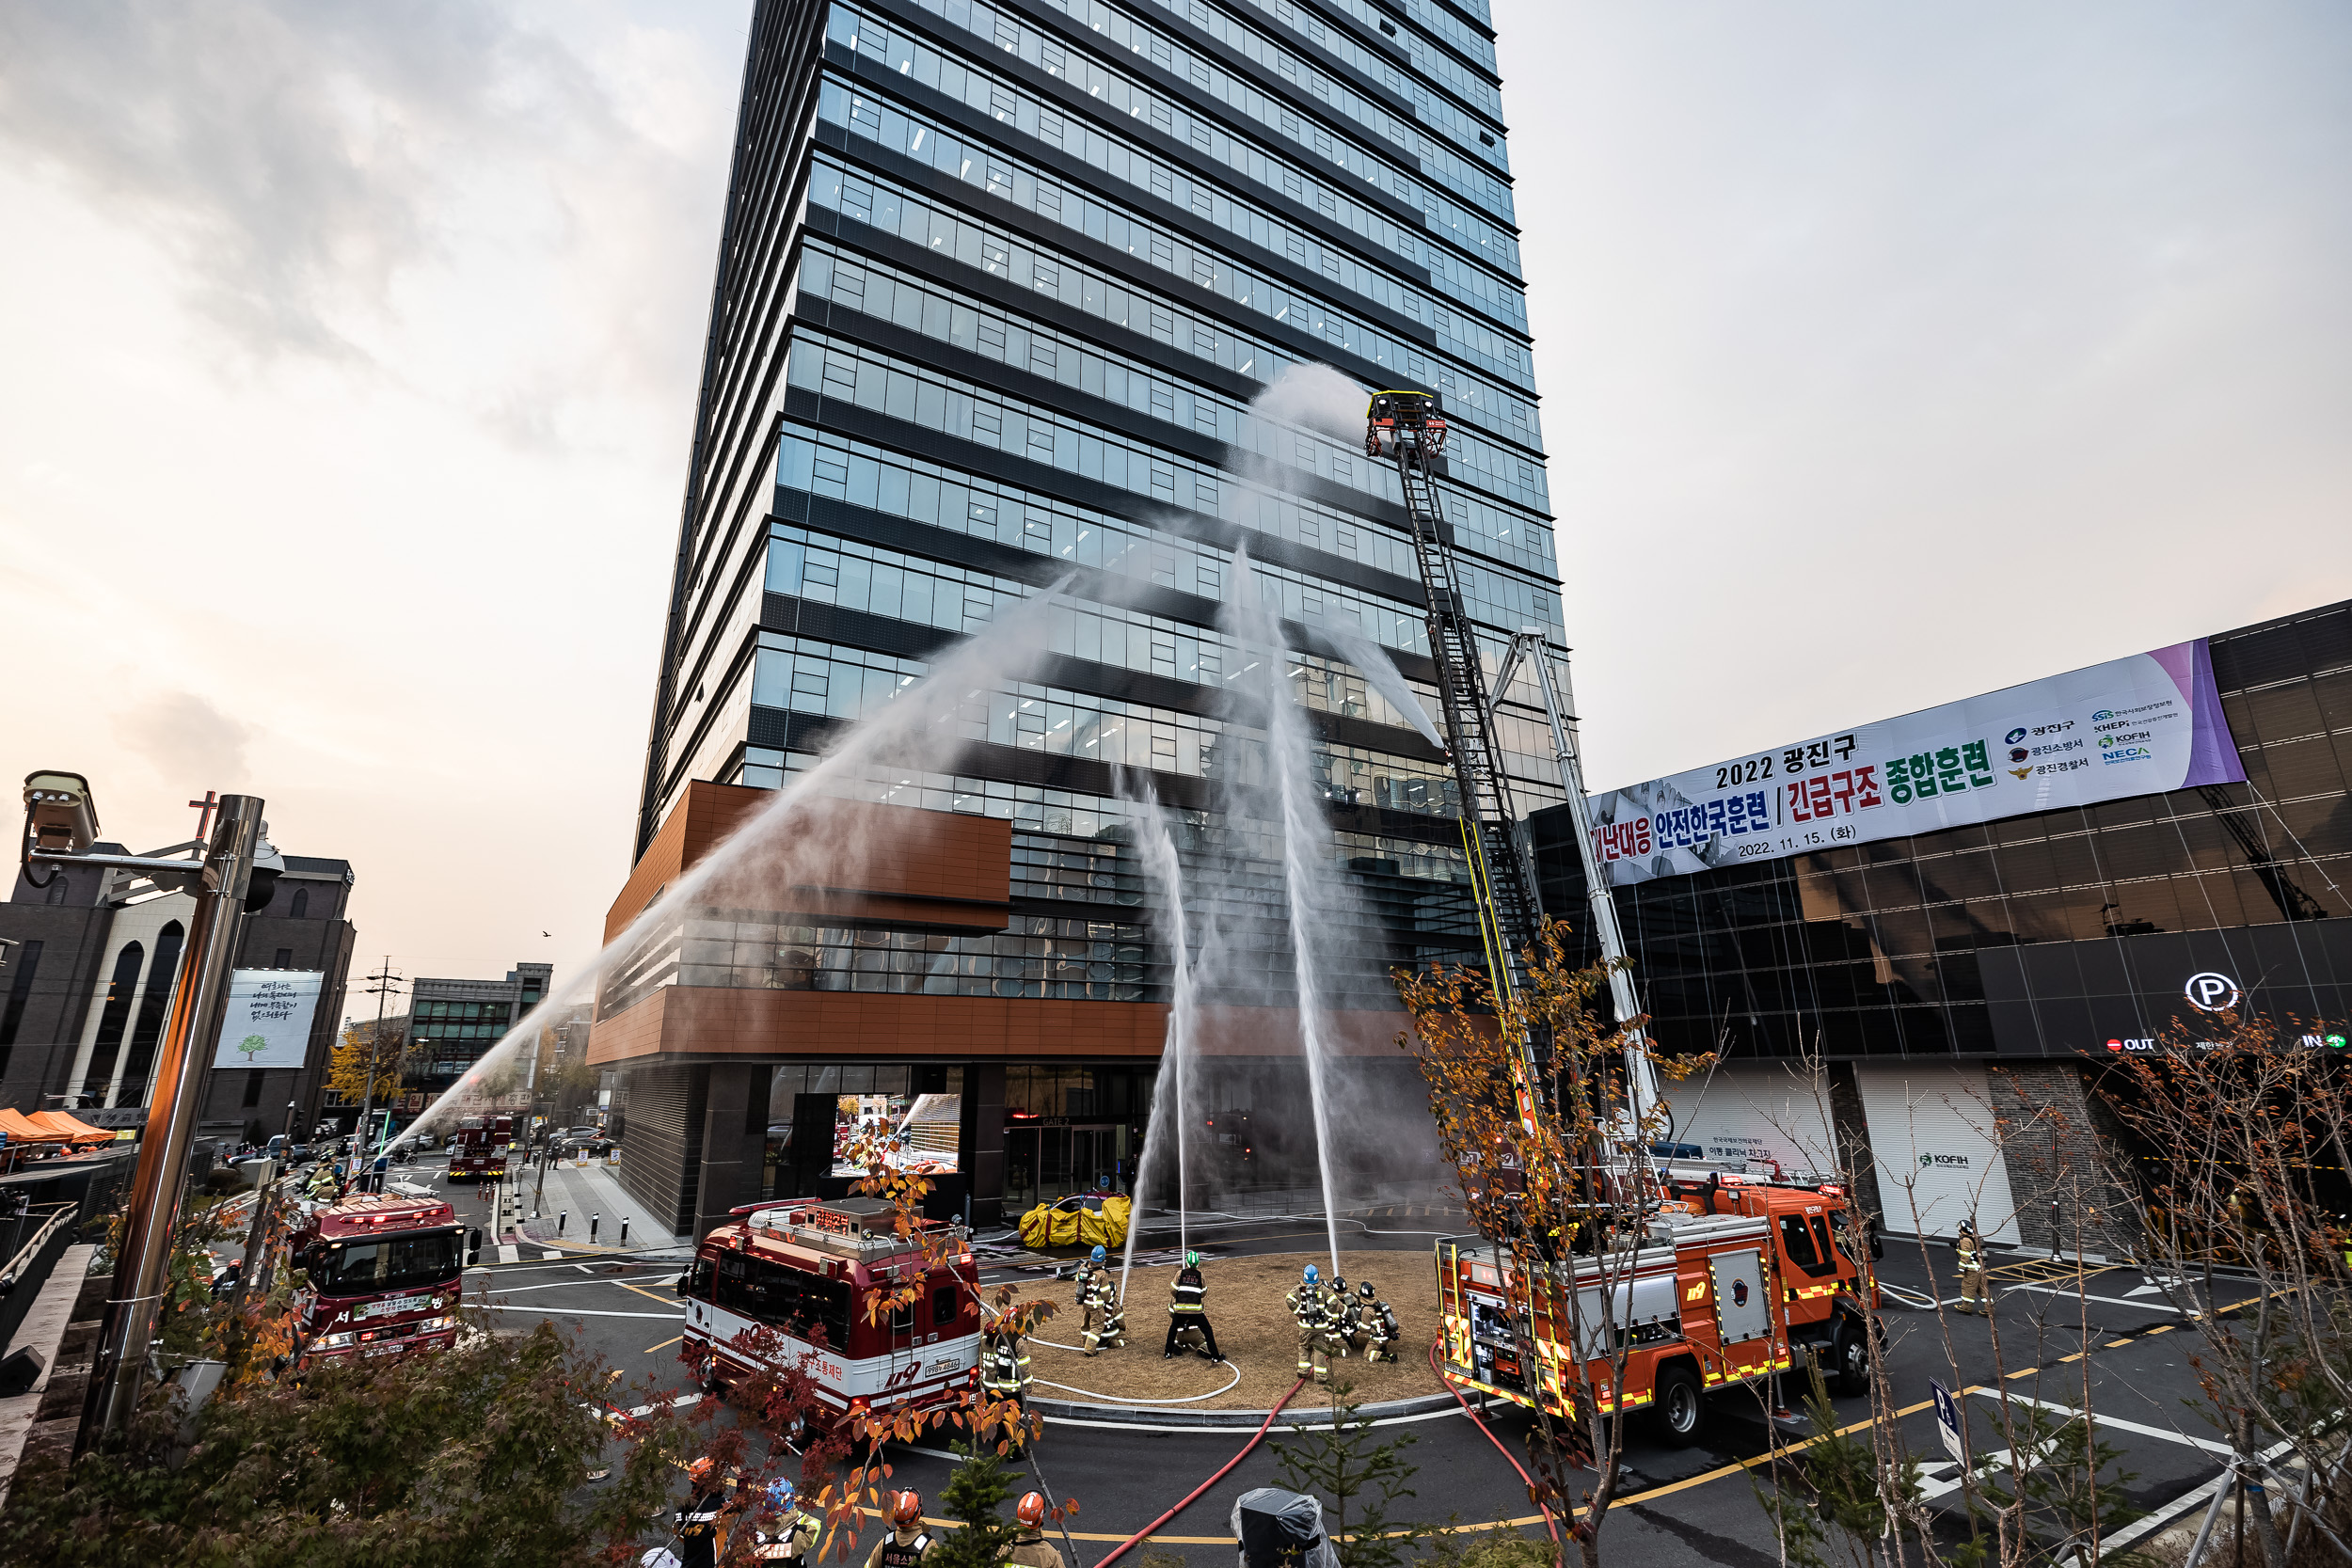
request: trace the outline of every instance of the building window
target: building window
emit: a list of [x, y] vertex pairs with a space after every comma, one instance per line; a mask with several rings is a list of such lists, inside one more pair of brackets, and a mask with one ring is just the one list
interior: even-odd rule
[[184, 933], [178, 921], [166, 925], [158, 935], [155, 958], [131, 1037], [130, 1050], [120, 1091], [114, 1103], [135, 1105], [147, 1103], [147, 1085], [172, 992]]
[[241, 1103], [244, 1108], [252, 1108], [258, 1106], [261, 1101], [263, 1074], [259, 1070], [248, 1071], [244, 1097]]
[[111, 1079], [117, 1056], [126, 1029], [144, 958], [144, 948], [136, 942], [126, 944], [119, 954], [103, 1007], [89, 1068], [82, 1088], [83, 1099], [101, 1104]]
[[281, 947], [276, 951], [274, 967], [281, 970], [293, 968], [293, 948]]
[[309, 904], [309, 889], [297, 889], [294, 894], [290, 911], [290, 917], [296, 919], [307, 918]]

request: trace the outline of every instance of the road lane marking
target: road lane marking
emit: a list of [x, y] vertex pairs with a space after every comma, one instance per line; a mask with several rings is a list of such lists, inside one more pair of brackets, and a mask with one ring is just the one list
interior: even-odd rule
[[[2094, 1408], [2091, 1414], [2093, 1427], [2117, 1429], [2196, 1448], [2226, 1457], [2233, 1451], [2227, 1444], [2191, 1436], [2177, 1431], [2099, 1414]], [[2061, 1403], [2038, 1400], [2013, 1394], [2003, 1396], [1991, 1389], [1979, 1388], [1972, 1391], [1988, 1398], [2031, 1405], [2072, 1418], [2082, 1415], [2081, 1409]]]
[[2142, 1310], [2152, 1310], [2178, 1315], [2181, 1309], [2168, 1305], [2122, 1297], [2084, 1293], [2045, 1285], [2026, 1283], [2004, 1286], [2004, 1294], [2023, 1291], [2092, 1302], [2134, 1307]]
[[651, 1354], [668, 1347], [682, 1342], [682, 1335], [647, 1348], [643, 1354]]

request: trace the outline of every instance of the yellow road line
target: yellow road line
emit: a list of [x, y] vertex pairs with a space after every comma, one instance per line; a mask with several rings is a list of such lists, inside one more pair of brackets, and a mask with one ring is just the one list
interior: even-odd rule
[[682, 1342], [682, 1335], [648, 1348], [642, 1354], [650, 1354], [671, 1346]]

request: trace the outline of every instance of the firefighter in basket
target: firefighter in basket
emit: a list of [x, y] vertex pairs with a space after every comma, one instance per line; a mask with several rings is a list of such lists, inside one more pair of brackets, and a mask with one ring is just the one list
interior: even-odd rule
[[1395, 1347], [1402, 1334], [1390, 1304], [1378, 1299], [1374, 1286], [1369, 1280], [1359, 1283], [1356, 1301], [1351, 1308], [1349, 1340], [1363, 1355], [1368, 1364], [1376, 1364], [1385, 1359], [1392, 1364], [1400, 1363], [1401, 1357]]
[[891, 1533], [885, 1536], [868, 1558], [866, 1568], [915, 1568], [934, 1546], [936, 1541], [922, 1528], [920, 1495], [909, 1489], [893, 1494], [890, 1508]]
[[1198, 1251], [1186, 1251], [1183, 1268], [1171, 1288], [1171, 1301], [1168, 1308], [1169, 1323], [1164, 1348], [1164, 1360], [1188, 1349], [1197, 1351], [1211, 1361], [1223, 1362], [1209, 1318], [1205, 1311], [1205, 1285], [1200, 1267]]
[[810, 1557], [821, 1535], [821, 1521], [798, 1507], [796, 1488], [788, 1479], [777, 1478], [768, 1488], [768, 1508], [773, 1517], [766, 1528], [757, 1532], [756, 1559], [761, 1561], [815, 1564]]
[[999, 1325], [992, 1327], [986, 1336], [980, 1365], [982, 1393], [992, 1401], [1011, 1402], [1018, 1412], [1025, 1412], [1025, 1401], [1031, 1379], [1030, 1357], [1024, 1339], [1008, 1320], [1000, 1320]]
[[1327, 1382], [1329, 1354], [1332, 1347], [1330, 1331], [1331, 1303], [1315, 1265], [1310, 1264], [1303, 1269], [1301, 1284], [1285, 1297], [1285, 1306], [1294, 1317], [1297, 1329], [1297, 1373], [1302, 1379], [1311, 1374], [1318, 1383]]
[[1019, 1532], [999, 1560], [1021, 1568], [1066, 1568], [1060, 1551], [1045, 1540], [1042, 1528], [1047, 1511], [1046, 1501], [1040, 1493], [1030, 1492], [1022, 1497], [1016, 1506], [1016, 1517]]
[[1095, 1269], [1089, 1282], [1085, 1320], [1084, 1354], [1091, 1358], [1102, 1347], [1119, 1348], [1123, 1345], [1123, 1308], [1118, 1298], [1118, 1279], [1106, 1266]]
[[1963, 1220], [1955, 1244], [1961, 1285], [1961, 1299], [1957, 1309], [1963, 1313], [1992, 1315], [1983, 1247], [1972, 1220]]
[[1394, 458], [1401, 450], [1414, 452], [1423, 458], [1438, 457], [1443, 452], [1449, 426], [1438, 411], [1437, 400], [1431, 393], [1409, 390], [1387, 390], [1376, 393], [1368, 404], [1365, 451], [1373, 458]]

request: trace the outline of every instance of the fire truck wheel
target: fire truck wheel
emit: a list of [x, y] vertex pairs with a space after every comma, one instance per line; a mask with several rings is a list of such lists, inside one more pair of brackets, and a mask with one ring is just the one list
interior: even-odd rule
[[1701, 1381], [1688, 1367], [1677, 1365], [1662, 1369], [1656, 1379], [1653, 1411], [1656, 1427], [1661, 1438], [1671, 1446], [1685, 1447], [1696, 1444], [1704, 1435], [1708, 1416]]
[[1850, 1318], [1840, 1317], [1836, 1325], [1828, 1360], [1828, 1379], [1833, 1392], [1843, 1397], [1858, 1396], [1869, 1392], [1869, 1371], [1867, 1349], [1860, 1329]]

